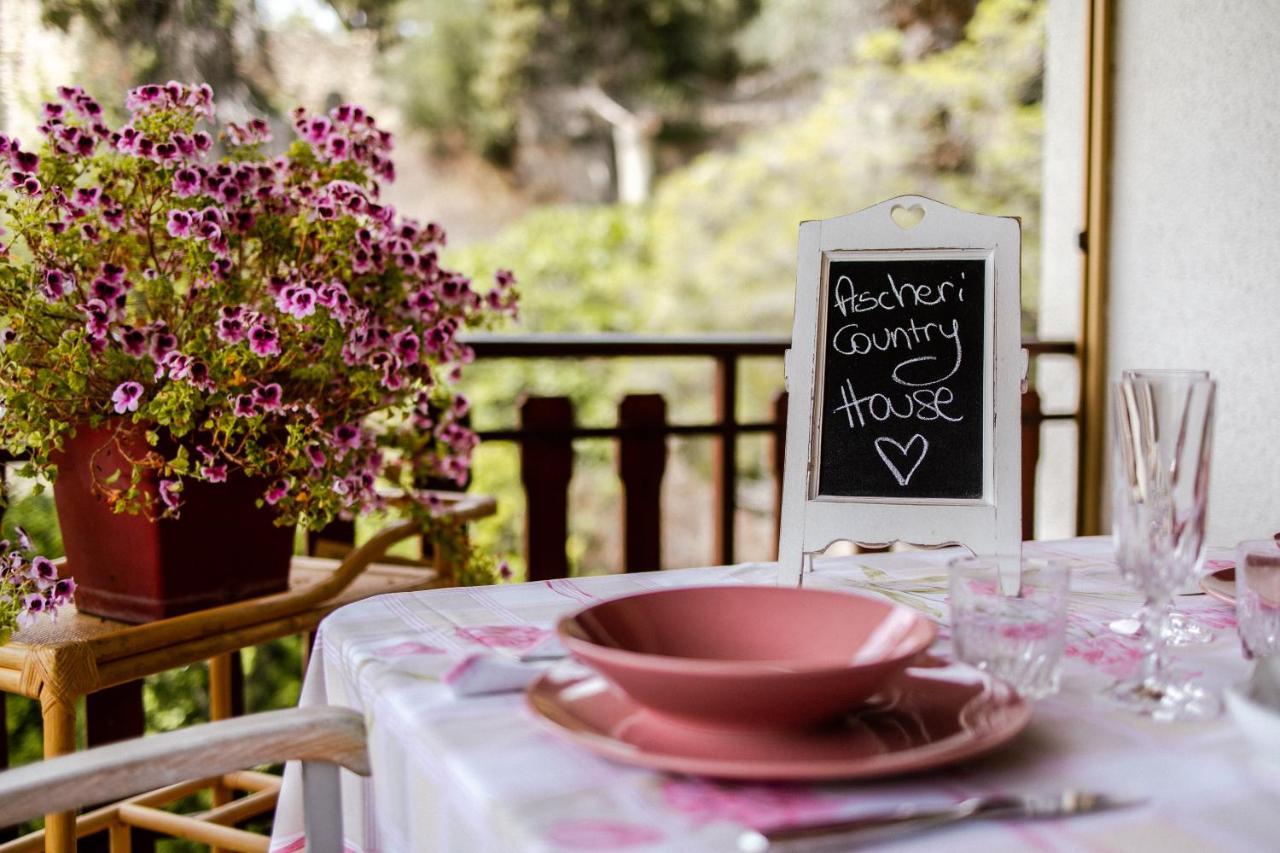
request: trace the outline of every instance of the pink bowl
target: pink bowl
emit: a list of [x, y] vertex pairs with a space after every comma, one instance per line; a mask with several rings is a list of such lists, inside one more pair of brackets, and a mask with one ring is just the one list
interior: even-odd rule
[[931, 620], [910, 609], [853, 593], [764, 586], [720, 586], [671, 589], [641, 593], [602, 602], [561, 620], [557, 629], [564, 644], [575, 657], [596, 669], [642, 705], [696, 723], [754, 728], [806, 726], [827, 719], [868, 699], [905, 669], [935, 639], [936, 627]]

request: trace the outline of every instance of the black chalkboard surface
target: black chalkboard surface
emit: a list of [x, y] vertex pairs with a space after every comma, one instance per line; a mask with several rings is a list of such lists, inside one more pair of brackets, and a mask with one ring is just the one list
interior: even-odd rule
[[979, 499], [983, 491], [983, 378], [985, 261], [980, 259], [929, 259], [925, 260], [831, 260], [824, 289], [825, 334], [817, 410], [821, 413], [818, 495], [851, 497]]

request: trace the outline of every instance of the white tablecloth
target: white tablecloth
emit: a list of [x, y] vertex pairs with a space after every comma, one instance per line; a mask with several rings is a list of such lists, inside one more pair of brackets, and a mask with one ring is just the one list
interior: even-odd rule
[[[601, 599], [647, 589], [725, 583], [772, 583], [774, 565], [755, 564], [387, 595], [347, 606], [324, 620], [305, 682], [301, 704], [343, 705], [365, 713], [374, 776], [368, 781], [344, 774], [344, 818], [348, 851], [666, 851], [731, 850], [741, 827], [854, 814], [903, 802], [947, 802], [978, 793], [1086, 788], [1149, 801], [1141, 807], [1060, 821], [979, 823], [898, 843], [901, 850], [1085, 850], [1280, 850], [1280, 781], [1267, 763], [1258, 760], [1227, 717], [1201, 724], [1159, 724], [1109, 710], [1096, 699], [1101, 687], [1139, 667], [1139, 643], [1110, 632], [1107, 622], [1132, 613], [1139, 600], [1118, 579], [1107, 538], [1027, 544], [1030, 554], [1070, 557], [1074, 564], [1067, 657], [1062, 693], [1036, 704], [1032, 725], [1009, 746], [979, 761], [916, 777], [857, 784], [787, 785], [727, 784], [633, 769], [594, 756], [537, 728], [518, 694], [456, 699], [440, 678], [460, 657], [484, 649], [515, 655], [544, 639], [560, 615]], [[954, 551], [865, 555], [820, 560], [805, 586], [859, 590], [911, 605], [946, 623], [945, 563]], [[1230, 606], [1201, 595], [1179, 597], [1178, 608], [1219, 633], [1212, 645], [1173, 650], [1178, 659], [1217, 689], [1246, 676]], [[303, 850], [300, 773], [287, 769], [271, 851]], [[1220, 568], [1232, 555], [1215, 549], [1206, 568]], [[946, 653], [945, 626], [938, 647]]]

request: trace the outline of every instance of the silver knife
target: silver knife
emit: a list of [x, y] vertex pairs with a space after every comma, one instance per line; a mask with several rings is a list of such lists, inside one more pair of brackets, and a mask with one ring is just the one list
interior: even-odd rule
[[1057, 818], [1137, 805], [1143, 800], [1122, 800], [1103, 794], [1072, 790], [1067, 790], [1056, 794], [1045, 795], [976, 797], [943, 807], [905, 805], [887, 812], [881, 812], [844, 820], [784, 827], [776, 829], [743, 831], [737, 839], [740, 853], [791, 853], [845, 850], [880, 842], [908, 834], [938, 828], [971, 819], [1010, 819]]

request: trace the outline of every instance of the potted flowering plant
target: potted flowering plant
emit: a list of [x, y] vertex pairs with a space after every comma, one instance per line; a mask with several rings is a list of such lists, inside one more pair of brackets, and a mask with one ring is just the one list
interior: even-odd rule
[[27, 461], [26, 474], [53, 476], [56, 505], [81, 610], [138, 621], [286, 588], [294, 525], [318, 529], [336, 517], [385, 508], [391, 485], [428, 525], [435, 503], [423, 484], [432, 479], [465, 480], [476, 436], [462, 424], [468, 401], [451, 387], [472, 354], [457, 334], [515, 311], [514, 278], [504, 271], [484, 293], [438, 263], [444, 230], [404, 218], [379, 200], [379, 182], [393, 180], [392, 139], [360, 106], [342, 105], [323, 115], [293, 112], [295, 138], [282, 155], [269, 154], [270, 126], [261, 119], [225, 126], [219, 158], [214, 136], [201, 126], [214, 115], [210, 88], [170, 82], [129, 91], [125, 126], [109, 128], [100, 105], [80, 88], [61, 87], [58, 102], [45, 104], [39, 153], [0, 135], [0, 320], [0, 446]]

